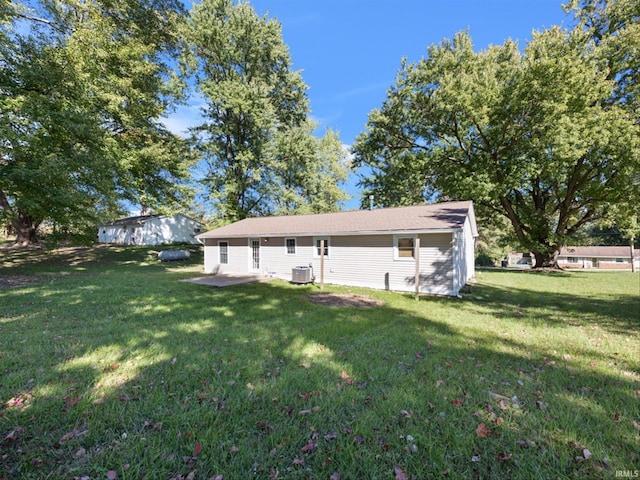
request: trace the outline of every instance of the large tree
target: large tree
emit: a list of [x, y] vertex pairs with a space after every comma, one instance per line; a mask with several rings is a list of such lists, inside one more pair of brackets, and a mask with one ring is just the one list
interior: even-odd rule
[[533, 252], [538, 267], [553, 266], [559, 250], [569, 238], [585, 225], [603, 217], [609, 207], [634, 194], [633, 174], [638, 171], [639, 130], [628, 110], [610, 101], [614, 86], [599, 56], [598, 47], [580, 31], [566, 32], [557, 27], [541, 32], [534, 32], [533, 39], [521, 53], [516, 43], [510, 41], [476, 53], [468, 33], [459, 33], [455, 38], [430, 47], [426, 58], [415, 64], [404, 64], [382, 108], [371, 113], [367, 129], [357, 140], [355, 167], [367, 167], [361, 184], [383, 204], [412, 203], [438, 198], [473, 199], [481, 216], [502, 215], [510, 222], [515, 240], [524, 250]]
[[[608, 77], [615, 85], [608, 103], [614, 103], [627, 110], [637, 124], [640, 124], [640, 2], [633, 0], [571, 0], [565, 7], [567, 11], [573, 11], [578, 22], [577, 28], [582, 29], [597, 47], [597, 55], [608, 70]], [[630, 241], [633, 254], [633, 242], [640, 237], [640, 171], [635, 171], [635, 193], [619, 204], [608, 210], [608, 216], [602, 220], [605, 226], [615, 225], [616, 229]]]
[[16, 231], [18, 244], [28, 244], [34, 240], [38, 226], [46, 220], [70, 229], [90, 231], [101, 212], [117, 209], [118, 199], [150, 207], [179, 199], [184, 192], [182, 183], [189, 171], [185, 143], [169, 133], [159, 121], [181, 90], [172, 79], [171, 60], [177, 55], [179, 22], [183, 16], [183, 6], [176, 0], [127, 0], [115, 3], [100, 0], [89, 2], [27, 2], [0, 9], [4, 21], [0, 28], [0, 138], [0, 210]]
[[[289, 51], [283, 42], [280, 25], [277, 21], [258, 16], [250, 4], [241, 1], [237, 5], [231, 0], [205, 0], [193, 8], [190, 18], [187, 38], [193, 52], [187, 62], [196, 73], [197, 86], [205, 101], [204, 123], [195, 130], [199, 148], [209, 166], [204, 182], [217, 215], [226, 222], [250, 216], [299, 211], [305, 204], [313, 210], [322, 204], [322, 210], [336, 210], [343, 196], [318, 187], [327, 178], [332, 179], [332, 190], [346, 176], [343, 151], [333, 132], [327, 132], [328, 137], [319, 142], [313, 139], [313, 132], [308, 123], [309, 108], [305, 85], [299, 72], [292, 69]], [[322, 203], [317, 201], [321, 194], [330, 201]], [[341, 157], [343, 161], [333, 162], [335, 156]]]

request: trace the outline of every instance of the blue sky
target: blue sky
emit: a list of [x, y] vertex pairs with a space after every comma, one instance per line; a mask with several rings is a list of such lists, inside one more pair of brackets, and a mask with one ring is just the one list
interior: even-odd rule
[[[312, 118], [320, 124], [320, 133], [327, 127], [337, 131], [344, 145], [351, 145], [359, 133], [365, 130], [368, 113], [382, 104], [388, 88], [393, 85], [403, 57], [415, 62], [425, 56], [428, 46], [454, 36], [456, 32], [468, 29], [476, 50], [483, 50], [490, 45], [502, 44], [507, 39], [519, 40], [521, 49], [531, 37], [532, 30], [541, 30], [558, 24], [568, 28], [573, 24], [572, 17], [565, 14], [561, 6], [564, 0], [250, 0], [251, 4], [259, 15], [277, 19], [282, 26], [283, 38], [290, 50], [293, 69], [302, 71], [302, 77], [308, 88]], [[178, 109], [166, 124], [175, 132], [198, 123], [198, 105]], [[359, 200], [354, 177], [349, 182], [347, 192], [357, 197], [346, 204], [345, 208], [358, 208]]]

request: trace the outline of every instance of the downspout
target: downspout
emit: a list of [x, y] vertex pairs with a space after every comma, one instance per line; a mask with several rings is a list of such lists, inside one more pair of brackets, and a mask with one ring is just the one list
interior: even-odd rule
[[461, 258], [459, 245], [458, 238], [458, 233], [462, 230], [455, 230], [452, 232], [453, 254], [453, 262], [454, 272], [453, 270], [454, 277], [453, 279], [454, 285], [453, 285], [455, 294], [457, 298], [461, 299], [463, 297], [460, 295], [461, 285]]

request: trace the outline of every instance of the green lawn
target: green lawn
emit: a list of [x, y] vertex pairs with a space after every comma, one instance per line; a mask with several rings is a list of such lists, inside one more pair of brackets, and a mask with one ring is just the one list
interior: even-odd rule
[[306, 297], [319, 291], [317, 286], [298, 286], [279, 281], [217, 289], [177, 281], [201, 273], [202, 257], [197, 248], [188, 263], [161, 263], [150, 247], [66, 249], [51, 251], [0, 251], [0, 376], [0, 478], [180, 479], [299, 478], [365, 479], [484, 478], [500, 479], [615, 478], [617, 473], [640, 470], [640, 275], [627, 272], [591, 272], [549, 273], [482, 271], [464, 299], [425, 297], [416, 303], [411, 295], [327, 286], [325, 292], [366, 294], [385, 303], [377, 308], [329, 307], [312, 304]]

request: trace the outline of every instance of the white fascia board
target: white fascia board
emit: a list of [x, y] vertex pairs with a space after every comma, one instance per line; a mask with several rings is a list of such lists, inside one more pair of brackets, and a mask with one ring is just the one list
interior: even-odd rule
[[293, 233], [267, 233], [269, 232], [260, 233], [256, 232], [251, 234], [237, 235], [210, 235], [204, 234], [198, 235], [195, 237], [201, 239], [212, 238], [247, 238], [252, 237], [256, 238], [261, 237], [284, 238], [303, 237], [322, 236], [327, 237], [364, 235], [362, 236], [379, 235], [407, 235], [453, 233], [462, 231], [462, 228], [446, 229], [426, 229], [416, 230], [368, 231], [342, 232], [315, 232]]

